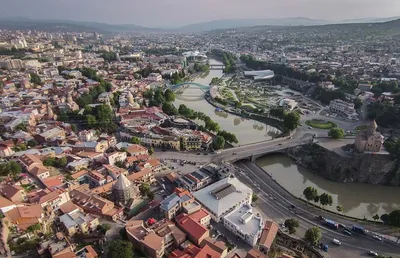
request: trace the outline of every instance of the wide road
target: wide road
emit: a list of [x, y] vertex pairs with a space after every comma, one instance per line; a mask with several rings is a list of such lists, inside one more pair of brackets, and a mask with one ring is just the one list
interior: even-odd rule
[[[299, 231], [303, 232], [309, 227], [317, 226], [321, 228], [323, 235], [322, 243], [329, 243], [329, 254], [335, 258], [339, 258], [367, 256], [369, 249], [382, 254], [390, 255], [394, 257], [400, 257], [400, 244], [385, 241], [381, 242], [369, 236], [354, 234], [351, 237], [343, 234], [341, 229], [337, 230], [332, 230], [322, 225], [317, 216], [321, 215], [334, 220], [347, 226], [351, 226], [352, 222], [345, 219], [309, 206], [303, 202], [295, 198], [280, 186], [263, 170], [255, 164], [249, 161], [242, 161], [235, 164], [243, 170], [235, 176], [242, 180], [255, 190], [259, 194], [260, 200], [259, 206], [265, 214], [277, 221], [283, 221], [287, 218], [294, 218], [298, 219], [300, 223], [300, 227]], [[342, 246], [338, 247], [331, 243], [334, 238], [342, 241]], [[295, 210], [290, 208], [291, 204], [295, 206]]]

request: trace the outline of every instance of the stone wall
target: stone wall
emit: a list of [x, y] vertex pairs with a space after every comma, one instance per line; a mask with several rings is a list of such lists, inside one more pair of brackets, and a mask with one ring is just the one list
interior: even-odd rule
[[378, 184], [396, 186], [400, 186], [400, 169], [399, 162], [391, 159], [390, 155], [383, 155], [368, 153], [350, 155], [348, 156], [339, 154], [324, 148], [316, 144], [309, 144], [307, 145], [299, 146], [288, 149], [287, 153], [290, 157], [295, 159], [298, 164], [327, 179], [338, 182], [356, 182], [372, 184]]

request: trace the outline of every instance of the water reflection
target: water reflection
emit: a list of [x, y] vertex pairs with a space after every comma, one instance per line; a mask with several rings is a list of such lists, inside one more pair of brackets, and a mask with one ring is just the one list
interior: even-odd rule
[[296, 165], [294, 161], [287, 157], [282, 155], [271, 155], [262, 157], [255, 162], [271, 175], [280, 184], [295, 195], [301, 197], [304, 189], [309, 186], [315, 187], [319, 193], [327, 192], [333, 196], [333, 205], [329, 209], [336, 211], [336, 205], [342, 205], [345, 214], [352, 216], [363, 218], [364, 216], [370, 219], [376, 214], [381, 215], [385, 213], [390, 213], [392, 210], [400, 208], [400, 187], [391, 187], [379, 185], [370, 185], [358, 183], [338, 183], [327, 180], [317, 175], [312, 173], [305, 169]]
[[[240, 144], [247, 144], [271, 139], [281, 132], [272, 126], [266, 126], [265, 124], [258, 122], [255, 124], [253, 120], [245, 119], [241, 117], [224, 112], [215, 112], [215, 108], [206, 101], [203, 96], [204, 92], [197, 88], [188, 87], [188, 88], [184, 90], [182, 94], [178, 94], [174, 103], [177, 107], [181, 104], [185, 104], [186, 106], [195, 110], [196, 111], [200, 111], [208, 115], [212, 120], [220, 125], [221, 129], [235, 134]], [[222, 70], [211, 70], [207, 76], [203, 78], [198, 78], [193, 81], [207, 86], [210, 83], [213, 77], [222, 77]], [[220, 62], [213, 60], [208, 60], [212, 63], [220, 64]]]

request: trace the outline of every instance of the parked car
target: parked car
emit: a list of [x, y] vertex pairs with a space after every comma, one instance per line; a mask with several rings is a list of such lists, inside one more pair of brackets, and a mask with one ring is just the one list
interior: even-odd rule
[[379, 241], [383, 241], [382, 238], [376, 235], [373, 235], [373, 238]]
[[375, 252], [370, 250], [368, 253], [370, 256], [377, 257], [378, 255], [379, 254]]
[[332, 242], [337, 245], [340, 246], [341, 244], [342, 243], [338, 240], [336, 239], [333, 239]]

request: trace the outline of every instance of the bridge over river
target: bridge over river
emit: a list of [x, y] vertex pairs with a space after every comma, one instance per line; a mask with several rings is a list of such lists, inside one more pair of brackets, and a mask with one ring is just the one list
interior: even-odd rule
[[209, 85], [204, 85], [199, 83], [191, 82], [184, 82], [182, 83], [181, 83], [173, 85], [167, 85], [167, 87], [174, 91], [177, 91], [183, 87], [188, 86], [192, 88], [195, 88], [199, 89], [204, 92], [206, 92], [212, 87]]

